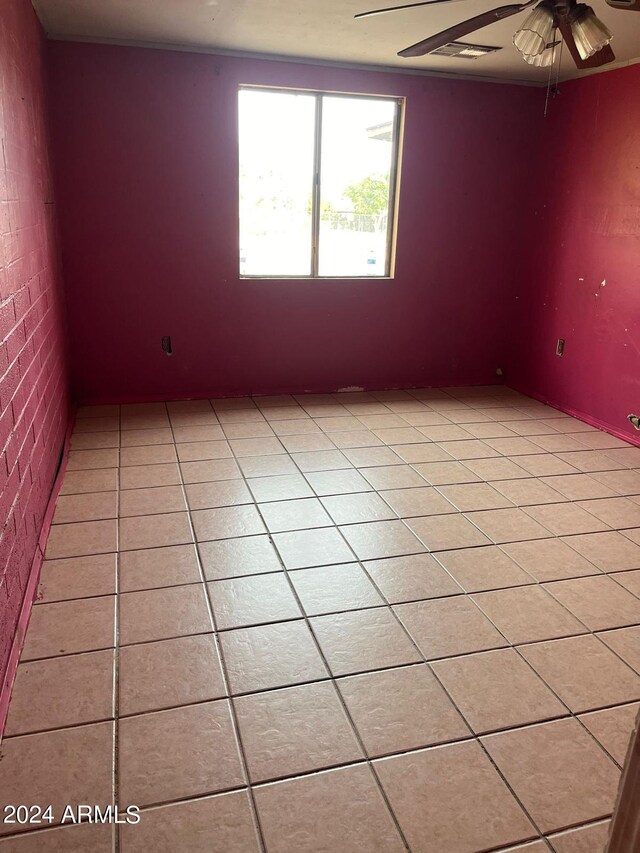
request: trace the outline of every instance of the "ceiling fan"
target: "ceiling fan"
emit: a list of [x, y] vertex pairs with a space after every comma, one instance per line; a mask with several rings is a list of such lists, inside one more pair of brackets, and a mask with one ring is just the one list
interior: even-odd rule
[[[560, 41], [555, 39], [555, 32], [559, 31], [567, 46], [578, 69], [596, 68], [616, 60], [610, 45], [612, 34], [596, 16], [591, 7], [573, 0], [529, 0], [521, 4], [506, 5], [477, 15], [418, 42], [400, 51], [398, 55], [404, 57], [423, 56], [495, 22], [519, 13], [537, 4], [513, 37], [513, 41], [525, 61], [534, 66], [551, 66]], [[363, 18], [423, 6], [452, 1], [448, 0], [423, 0], [423, 2], [412, 3], [360, 13], [355, 18]], [[640, 11], [640, 0], [605, 0], [614, 8]]]

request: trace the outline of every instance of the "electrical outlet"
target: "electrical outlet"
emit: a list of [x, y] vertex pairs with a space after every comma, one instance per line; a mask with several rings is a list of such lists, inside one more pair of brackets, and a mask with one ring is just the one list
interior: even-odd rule
[[559, 338], [556, 345], [556, 356], [561, 357], [564, 355], [565, 339]]

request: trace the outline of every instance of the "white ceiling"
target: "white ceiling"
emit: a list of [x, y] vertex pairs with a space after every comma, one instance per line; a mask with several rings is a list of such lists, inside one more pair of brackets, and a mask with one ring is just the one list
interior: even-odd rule
[[[546, 83], [549, 70], [532, 68], [521, 60], [510, 39], [526, 12], [491, 25], [462, 40], [504, 48], [499, 51], [474, 60], [430, 56], [408, 59], [397, 57], [397, 51], [460, 21], [514, 0], [455, 0], [433, 6], [407, 10], [362, 20], [354, 20], [353, 14], [395, 4], [393, 0], [32, 0], [43, 25], [50, 37], [131, 42], [213, 51], [217, 50], [399, 68], [489, 78]], [[596, 12], [614, 34], [612, 45], [618, 65], [640, 60], [640, 12], [622, 11], [607, 6], [604, 0], [590, 0]], [[580, 75], [564, 50], [560, 79]]]

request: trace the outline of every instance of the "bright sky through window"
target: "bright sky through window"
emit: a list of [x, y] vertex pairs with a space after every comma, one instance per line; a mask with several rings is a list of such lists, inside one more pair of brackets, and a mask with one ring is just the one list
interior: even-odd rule
[[242, 87], [239, 96], [240, 201], [240, 275], [263, 277], [346, 277], [389, 276], [400, 106], [396, 99], [336, 95]]

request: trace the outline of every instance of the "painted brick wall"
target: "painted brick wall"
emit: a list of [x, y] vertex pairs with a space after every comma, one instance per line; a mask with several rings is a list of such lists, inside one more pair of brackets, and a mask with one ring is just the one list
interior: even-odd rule
[[42, 33], [29, 0], [2, 0], [0, 23], [0, 677], [4, 673], [52, 484], [55, 476], [66, 427], [68, 408], [62, 285], [57, 255], [52, 190], [47, 146], [44, 74], [44, 47]]

